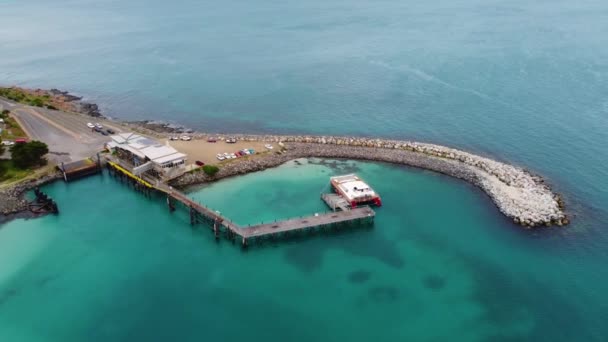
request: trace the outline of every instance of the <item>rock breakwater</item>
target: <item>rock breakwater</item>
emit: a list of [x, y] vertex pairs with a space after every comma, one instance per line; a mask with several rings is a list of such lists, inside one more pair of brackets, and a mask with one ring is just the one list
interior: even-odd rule
[[[55, 171], [46, 175], [45, 175], [38, 179], [26, 181], [10, 187], [0, 190], [0, 213], [6, 217], [12, 215], [24, 212], [28, 210], [28, 201], [24, 198], [25, 192], [34, 188], [51, 182], [58, 179], [62, 178], [61, 173]], [[4, 221], [0, 216], [0, 222]]]
[[[564, 211], [562, 199], [549, 188], [541, 177], [533, 174], [521, 168], [463, 151], [439, 145], [407, 141], [349, 137], [308, 136], [252, 135], [230, 135], [238, 140], [251, 141], [281, 142], [287, 148], [279, 154], [256, 158], [235, 160], [224, 164], [216, 176], [211, 178], [203, 173], [193, 173], [187, 174], [174, 181], [174, 185], [181, 186], [211, 181], [235, 175], [243, 174], [277, 166], [292, 159], [313, 157], [353, 159], [385, 162], [413, 166], [438, 172], [458, 178], [474, 184], [488, 194], [501, 212], [516, 223], [526, 227], [557, 225], [567, 225], [569, 221]], [[209, 135], [197, 134], [196, 138], [204, 138]]]

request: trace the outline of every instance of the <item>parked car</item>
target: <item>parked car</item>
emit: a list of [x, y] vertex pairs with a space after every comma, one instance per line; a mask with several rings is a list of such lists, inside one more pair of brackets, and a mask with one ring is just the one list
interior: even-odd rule
[[221, 161], [225, 159], [225, 156], [219, 153], [217, 155], [217, 159]]
[[179, 137], [177, 136], [171, 136], [169, 139], [172, 141], [179, 140]]
[[97, 132], [101, 132], [99, 133], [103, 132], [101, 128], [97, 127], [94, 127], [94, 130]]
[[27, 143], [27, 139], [23, 138], [17, 138], [19, 139], [15, 139], [14, 143], [18, 144], [21, 143]]
[[116, 132], [114, 130], [110, 129], [106, 129], [106, 132], [109, 134], [115, 134]]
[[94, 124], [89, 122], [88, 124], [87, 122], [87, 127], [92, 128], [96, 127], [95, 126]]
[[264, 144], [265, 148], [269, 149], [273, 149], [273, 146], [270, 144], [265, 144], [265, 146]]
[[101, 124], [97, 123], [94, 124], [95, 128], [102, 129], [103, 127]]
[[7, 146], [11, 146], [15, 144], [15, 142], [11, 141], [2, 141], [2, 145]]
[[190, 141], [191, 139], [191, 137], [186, 135], [184, 135], [179, 138], [183, 141]]
[[196, 163], [195, 164], [198, 166], [203, 166], [206, 164], [203, 162], [198, 160], [194, 162]]
[[217, 139], [213, 138], [211, 138], [211, 137], [207, 139], [207, 142], [212, 143], [216, 143], [217, 141]]
[[227, 140], [226, 138], [226, 143], [235, 143], [238, 141], [234, 138], [228, 138]]

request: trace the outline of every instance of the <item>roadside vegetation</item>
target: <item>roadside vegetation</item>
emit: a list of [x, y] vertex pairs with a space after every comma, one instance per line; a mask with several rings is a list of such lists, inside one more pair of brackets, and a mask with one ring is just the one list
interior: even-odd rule
[[5, 183], [3, 182], [11, 183], [18, 180], [22, 179], [28, 176], [35, 171], [31, 169], [22, 169], [15, 166], [12, 160], [0, 159], [0, 183]]
[[0, 135], [0, 138], [5, 141], [18, 139], [27, 137], [25, 133], [15, 119], [10, 116], [10, 111], [4, 110], [0, 113], [0, 117], [4, 122], [4, 126], [0, 125], [0, 128], [2, 128], [2, 131]]
[[38, 107], [45, 107], [49, 109], [56, 109], [52, 104], [50, 95], [36, 95], [28, 93], [18, 88], [8, 87], [0, 87], [0, 96], [4, 97], [8, 99], [16, 102]]

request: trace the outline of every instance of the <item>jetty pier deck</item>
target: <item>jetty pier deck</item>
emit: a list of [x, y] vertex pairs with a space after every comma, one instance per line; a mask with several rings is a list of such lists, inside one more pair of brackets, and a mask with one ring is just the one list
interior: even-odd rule
[[183, 193], [162, 182], [146, 176], [136, 176], [130, 171], [128, 166], [118, 164], [109, 157], [107, 165], [113, 172], [124, 174], [123, 178], [129, 180], [135, 184], [143, 185], [143, 188], [150, 188], [166, 195], [168, 205], [171, 211], [175, 209], [175, 203], [179, 202], [190, 211], [190, 221], [192, 225], [202, 222], [208, 222], [211, 226], [216, 238], [218, 238], [222, 230], [226, 233], [227, 237], [232, 240], [238, 236], [241, 240], [243, 247], [247, 247], [249, 240], [287, 234], [291, 232], [298, 232], [318, 228], [359, 223], [373, 223], [375, 216], [375, 211], [367, 205], [353, 209], [345, 207], [345, 210], [316, 214], [307, 216], [248, 226], [241, 226], [229, 220], [218, 212], [196, 202]]
[[241, 228], [240, 232], [243, 238], [257, 237], [288, 232], [303, 230], [313, 227], [320, 227], [348, 222], [354, 222], [365, 219], [374, 219], [375, 213], [370, 207], [366, 206], [347, 211], [325, 213], [299, 218], [291, 219], [264, 224], [257, 225], [246, 228]]

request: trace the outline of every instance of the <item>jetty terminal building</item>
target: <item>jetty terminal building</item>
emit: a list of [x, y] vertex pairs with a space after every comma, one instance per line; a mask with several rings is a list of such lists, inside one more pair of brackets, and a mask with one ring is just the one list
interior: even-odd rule
[[183, 174], [186, 170], [186, 165], [187, 155], [179, 152], [172, 147], [161, 143], [150, 138], [133, 133], [122, 133], [110, 136], [111, 141], [106, 144], [106, 148], [117, 156], [121, 163], [126, 163], [134, 175], [138, 176], [146, 173], [156, 177], [162, 180], [169, 180], [177, 177]]

